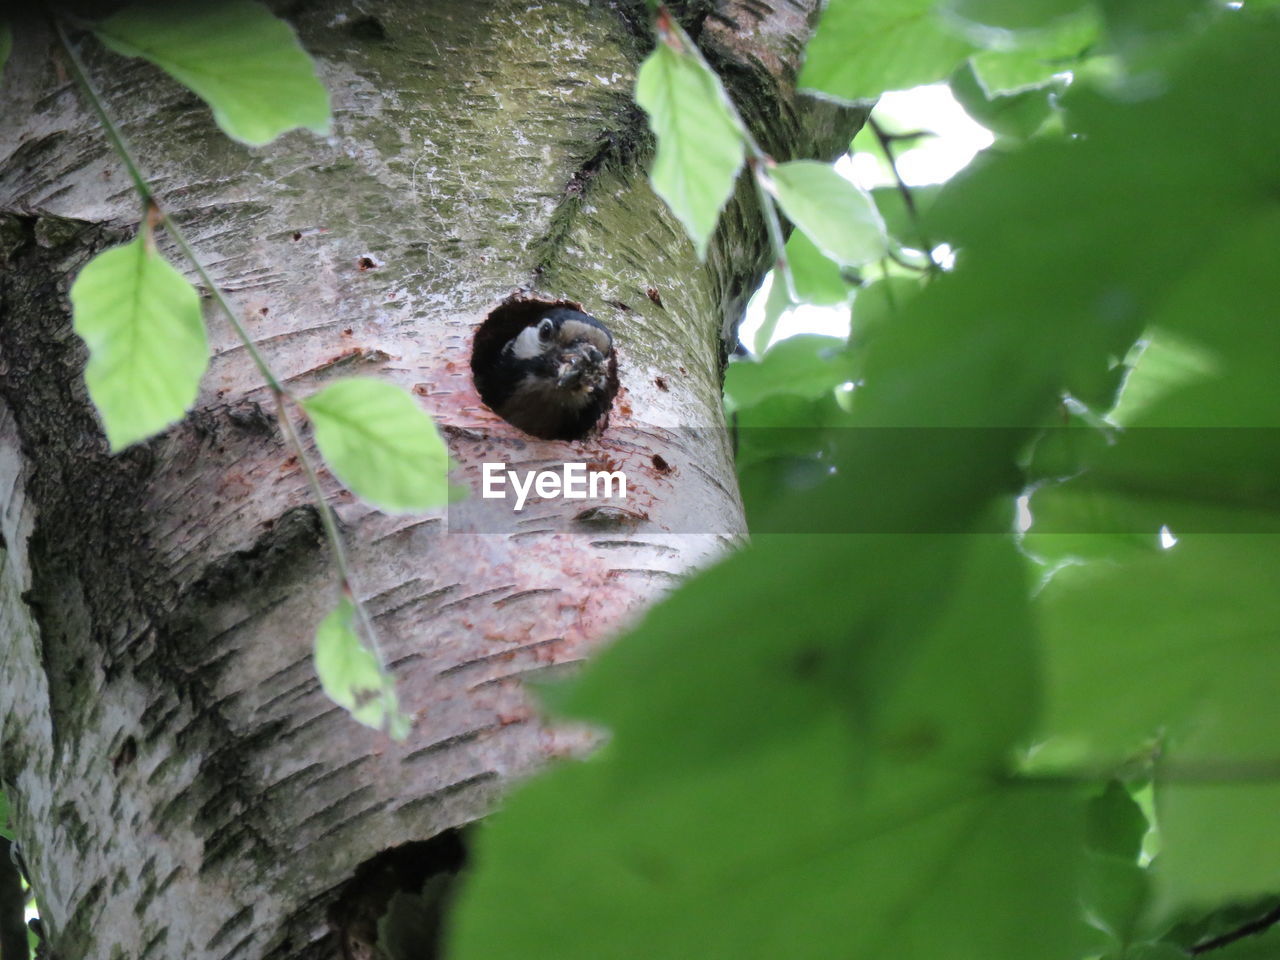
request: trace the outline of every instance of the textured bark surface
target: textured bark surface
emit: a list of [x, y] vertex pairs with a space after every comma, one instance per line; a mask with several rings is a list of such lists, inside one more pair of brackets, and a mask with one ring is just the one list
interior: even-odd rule
[[[202, 104], [149, 66], [82, 45], [91, 69], [158, 191], [284, 381], [301, 394], [348, 373], [382, 377], [410, 388], [442, 426], [464, 482], [475, 488], [481, 461], [501, 458], [521, 467], [582, 460], [627, 472], [628, 512], [590, 511], [591, 502], [544, 502], [517, 516], [476, 502], [455, 516], [388, 517], [361, 504], [325, 477], [414, 729], [403, 745], [358, 726], [321, 694], [310, 660], [313, 629], [335, 600], [332, 575], [302, 474], [267, 413], [269, 397], [223, 318], [207, 308], [213, 357], [195, 412], [161, 437], [111, 458], [80, 379], [86, 351], [70, 331], [66, 290], [87, 258], [132, 232], [138, 201], [62, 69], [49, 33], [27, 27], [0, 86], [0, 771], [56, 955], [77, 958], [271, 958], [340, 956], [328, 915], [359, 866], [395, 846], [428, 839], [485, 814], [508, 781], [588, 742], [586, 733], [541, 725], [521, 691], [521, 677], [577, 662], [688, 571], [717, 557], [744, 529], [719, 405], [725, 338], [770, 259], [750, 191], [739, 189], [705, 266], [645, 182], [648, 141], [630, 90], [649, 43], [639, 3], [397, 2], [295, 3], [286, 9], [334, 97], [335, 131], [327, 140], [297, 131], [262, 149], [247, 149], [220, 136]], [[578, 301], [615, 331], [622, 388], [604, 434], [575, 444], [530, 440], [483, 407], [470, 380], [470, 342], [485, 316], [512, 294]], [[777, 156], [833, 156], [845, 147], [859, 115], [795, 97], [790, 87], [817, 0], [690, 8], [685, 18], [766, 144]], [[505, 534], [458, 533], [463, 520]]]

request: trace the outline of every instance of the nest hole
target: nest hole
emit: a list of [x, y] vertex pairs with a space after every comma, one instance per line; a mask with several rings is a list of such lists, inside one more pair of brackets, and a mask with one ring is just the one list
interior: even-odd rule
[[[549, 310], [560, 307], [587, 313], [581, 303], [562, 299], [552, 300], [519, 296], [512, 296], [492, 310], [477, 329], [473, 342], [471, 356], [471, 367], [473, 382], [482, 401], [499, 416], [497, 399], [487, 385], [485, 375], [495, 365], [504, 346], [524, 329], [533, 323]], [[615, 361], [611, 364], [607, 392], [608, 407], [611, 408], [619, 387], [616, 365], [616, 342], [615, 338]], [[543, 439], [581, 439], [598, 430], [607, 419], [607, 412], [600, 422], [576, 436], [544, 436]]]
[[441, 956], [443, 922], [460, 874], [467, 862], [467, 848], [463, 829], [449, 829], [427, 841], [415, 841], [384, 851], [359, 866], [329, 909], [329, 924], [340, 945], [343, 957], [370, 956], [432, 960]]
[[347, 29], [350, 34], [358, 40], [378, 43], [385, 42], [389, 37], [386, 29], [380, 20], [373, 16], [366, 16], [350, 23]]

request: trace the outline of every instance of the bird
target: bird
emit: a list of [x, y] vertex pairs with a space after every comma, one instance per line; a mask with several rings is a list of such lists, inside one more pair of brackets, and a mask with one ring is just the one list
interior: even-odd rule
[[545, 311], [507, 341], [490, 364], [476, 371], [476, 384], [482, 399], [502, 418], [528, 434], [544, 439], [574, 440], [586, 437], [607, 413], [617, 388], [616, 365], [612, 334], [600, 320], [578, 310], [556, 306]]

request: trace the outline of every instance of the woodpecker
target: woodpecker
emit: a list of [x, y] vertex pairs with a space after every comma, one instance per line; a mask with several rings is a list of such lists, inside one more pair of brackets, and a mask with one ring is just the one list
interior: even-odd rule
[[476, 371], [476, 383], [482, 398], [503, 418], [528, 434], [545, 439], [578, 439], [587, 435], [608, 412], [616, 386], [616, 365], [612, 337], [607, 327], [594, 317], [567, 307], [552, 307], [521, 330], [505, 344], [488, 368]]

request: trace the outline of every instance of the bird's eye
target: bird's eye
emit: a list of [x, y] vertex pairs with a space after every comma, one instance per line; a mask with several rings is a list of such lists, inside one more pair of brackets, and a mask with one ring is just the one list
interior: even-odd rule
[[554, 330], [554, 326], [551, 320], [547, 319], [543, 319], [540, 323], [538, 329], [538, 337], [541, 342], [546, 343], [550, 341]]

